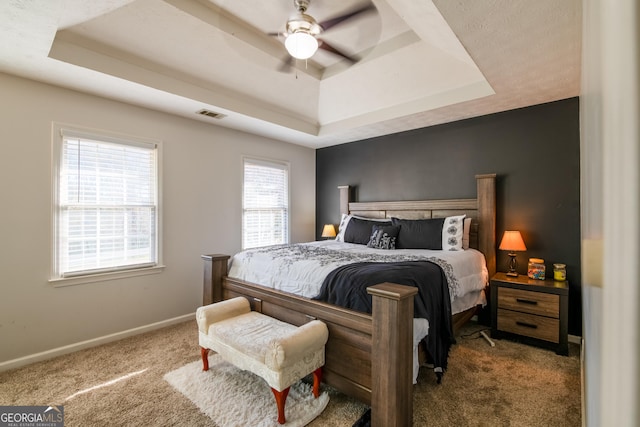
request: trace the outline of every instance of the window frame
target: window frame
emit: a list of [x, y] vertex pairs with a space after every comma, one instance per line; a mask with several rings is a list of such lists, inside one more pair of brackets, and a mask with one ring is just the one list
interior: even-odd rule
[[[242, 190], [241, 199], [241, 246], [242, 250], [248, 249], [245, 244], [245, 167], [248, 162], [276, 169], [286, 170], [286, 190], [287, 204], [286, 208], [287, 214], [285, 240], [285, 244], [290, 243], [291, 225], [291, 170], [290, 163], [287, 161], [271, 159], [253, 156], [246, 155], [242, 156], [241, 181]], [[260, 245], [254, 248], [262, 247]]]
[[[83, 127], [75, 125], [52, 122], [52, 163], [51, 174], [52, 178], [51, 207], [51, 254], [49, 282], [55, 287], [75, 285], [159, 273], [164, 270], [162, 243], [163, 239], [162, 214], [162, 141], [154, 139]], [[124, 266], [111, 269], [87, 270], [66, 275], [60, 272], [58, 263], [59, 251], [58, 243], [60, 179], [63, 157], [63, 147], [65, 134], [100, 142], [142, 147], [155, 146], [156, 155], [156, 260], [153, 265], [139, 266], [141, 265]]]

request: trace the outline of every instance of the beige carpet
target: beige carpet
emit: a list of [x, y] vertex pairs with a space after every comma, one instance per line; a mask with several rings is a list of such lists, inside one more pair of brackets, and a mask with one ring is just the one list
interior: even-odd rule
[[[66, 426], [129, 426], [136, 425], [159, 426], [177, 425], [186, 426], [215, 426], [211, 419], [163, 379], [164, 375], [200, 358], [196, 322], [192, 321], [14, 370], [0, 373], [0, 405], [64, 405]], [[476, 333], [481, 328], [471, 323], [463, 330], [451, 352], [448, 370], [441, 385], [436, 385], [433, 373], [423, 368], [414, 391], [414, 426], [581, 426], [579, 348], [571, 344], [569, 357], [556, 356], [553, 352], [504, 340], [498, 341], [493, 349]], [[364, 405], [331, 389], [327, 389], [330, 399], [328, 406], [310, 426], [351, 426], [366, 409]]]

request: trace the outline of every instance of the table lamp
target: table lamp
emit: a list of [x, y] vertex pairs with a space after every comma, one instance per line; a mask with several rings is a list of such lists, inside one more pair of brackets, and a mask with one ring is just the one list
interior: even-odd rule
[[326, 238], [331, 238], [336, 237], [336, 233], [335, 228], [333, 224], [327, 224], [325, 225], [324, 225], [321, 237]]
[[526, 247], [521, 235], [520, 231], [505, 231], [501, 242], [498, 249], [509, 251], [508, 255], [510, 258], [509, 266], [509, 270], [506, 274], [507, 276], [518, 277], [517, 268], [516, 251], [525, 251]]

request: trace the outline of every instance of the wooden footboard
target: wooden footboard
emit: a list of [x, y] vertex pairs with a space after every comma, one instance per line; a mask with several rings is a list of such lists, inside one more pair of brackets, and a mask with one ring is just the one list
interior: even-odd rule
[[418, 288], [386, 283], [368, 288], [373, 300], [373, 314], [369, 315], [227, 277], [227, 264], [229, 257], [225, 255], [206, 255], [202, 257], [205, 262], [203, 305], [243, 295], [250, 301], [253, 310], [298, 326], [315, 319], [325, 322], [329, 330], [329, 340], [326, 345], [325, 365], [323, 369], [323, 381], [340, 391], [370, 405], [376, 421], [385, 426], [411, 425], [412, 415], [412, 352], [413, 330], [413, 298]]

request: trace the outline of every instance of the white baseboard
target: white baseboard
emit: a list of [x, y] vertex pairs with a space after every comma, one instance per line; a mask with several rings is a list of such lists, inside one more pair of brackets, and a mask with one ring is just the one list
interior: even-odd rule
[[582, 344], [582, 337], [569, 334], [568, 337], [568, 342], [580, 345]]
[[582, 341], [581, 345], [580, 354], [580, 363], [581, 385], [581, 409], [582, 427], [586, 427], [587, 423], [586, 422], [587, 417], [586, 404], [586, 393], [585, 356], [585, 341]]
[[53, 349], [0, 363], [0, 372], [21, 367], [33, 363], [45, 360], [84, 349], [93, 347], [104, 344], [165, 327], [195, 319], [195, 313], [189, 314], [142, 326], [119, 332]]

